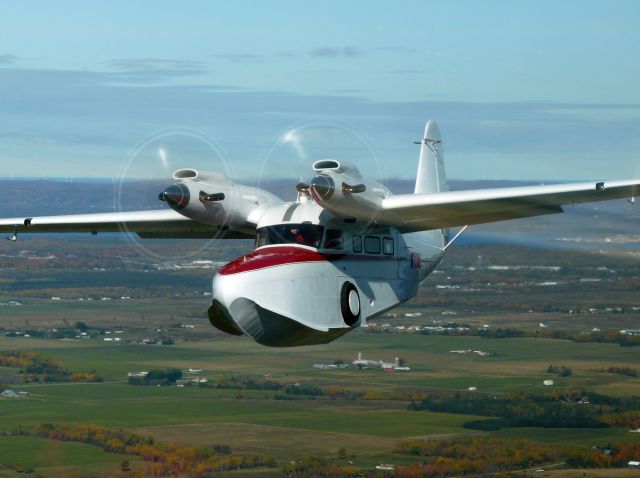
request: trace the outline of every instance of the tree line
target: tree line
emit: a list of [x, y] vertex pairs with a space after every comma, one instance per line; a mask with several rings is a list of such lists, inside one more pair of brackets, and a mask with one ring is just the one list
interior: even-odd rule
[[[493, 329], [479, 329], [472, 327], [468, 324], [453, 322], [445, 325], [443, 330], [436, 330], [423, 328], [418, 334], [423, 335], [469, 336], [500, 339], [503, 338], [518, 338], [522, 337], [545, 338], [568, 340], [578, 343], [615, 343], [621, 346], [627, 347], [640, 346], [640, 335], [622, 334], [616, 330], [592, 332], [580, 332], [561, 330], [540, 330], [530, 331], [506, 327], [500, 327]], [[397, 332], [388, 328], [375, 327], [367, 330], [368, 333], [399, 333], [406, 334], [406, 331]]]
[[94, 371], [84, 372], [73, 372], [65, 367], [58, 359], [46, 356], [35, 352], [15, 351], [9, 351], [7, 352], [0, 352], [0, 366], [19, 368], [23, 381], [28, 382], [100, 382], [104, 380]]
[[482, 415], [490, 418], [465, 422], [463, 427], [487, 431], [510, 427], [579, 428], [640, 427], [640, 397], [612, 397], [590, 391], [575, 390], [541, 393], [529, 393], [523, 392], [500, 395], [449, 393], [442, 393], [438, 395], [430, 395], [421, 401], [410, 402], [408, 410], [427, 410], [435, 412]]
[[630, 460], [637, 460], [640, 455], [640, 443], [619, 443], [608, 445], [606, 449], [590, 448], [582, 448], [574, 446], [544, 444], [528, 440], [506, 440], [479, 438], [428, 440], [417, 439], [401, 442], [396, 448], [395, 453], [424, 457], [423, 463], [402, 467], [396, 470], [396, 477], [400, 478], [421, 476], [439, 477], [508, 472], [542, 465], [546, 463], [565, 462], [568, 466], [578, 468], [598, 468], [625, 467]]
[[[281, 400], [294, 399], [300, 397], [324, 397], [330, 399], [358, 400], [363, 398], [374, 399], [375, 392], [366, 392], [347, 390], [337, 386], [323, 387], [308, 383], [284, 383], [269, 379], [260, 379], [247, 376], [231, 375], [196, 385], [202, 388], [209, 388], [235, 390], [260, 390], [276, 392], [274, 399]], [[184, 377], [181, 370], [175, 369], [167, 369], [165, 370], [151, 370], [143, 377], [131, 376], [127, 379], [130, 385], [173, 385]], [[416, 394], [403, 394], [404, 400], [408, 397], [416, 398]], [[188, 381], [184, 386], [193, 386], [193, 382]]]
[[137, 471], [136, 475], [145, 477], [186, 476], [197, 478], [203, 478], [226, 471], [252, 468], [273, 467], [278, 465], [274, 457], [263, 455], [247, 455], [231, 453], [231, 448], [227, 445], [193, 447], [170, 443], [157, 443], [152, 437], [122, 430], [114, 430], [94, 425], [64, 424], [45, 423], [31, 428], [20, 427], [9, 432], [0, 433], [13, 436], [31, 436], [64, 441], [73, 441], [101, 447], [104, 451], [141, 457], [145, 464], [144, 469]]
[[163, 370], [159, 369], [155, 369], [150, 371], [144, 376], [128, 376], [128, 383], [131, 385], [170, 385], [174, 384], [183, 377], [182, 370], [176, 369], [169, 369]]

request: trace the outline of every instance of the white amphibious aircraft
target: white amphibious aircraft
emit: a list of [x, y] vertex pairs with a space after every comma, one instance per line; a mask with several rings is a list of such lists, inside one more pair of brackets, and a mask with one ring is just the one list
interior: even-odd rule
[[294, 202], [285, 202], [263, 190], [238, 184], [219, 174], [189, 169], [174, 171], [174, 184], [166, 188], [159, 196], [169, 207], [162, 210], [0, 219], [0, 230], [12, 232], [11, 239], [24, 232], [133, 232], [144, 238], [255, 238], [255, 249], [220, 268], [213, 278], [213, 299], [208, 313], [211, 323], [220, 330], [235, 335], [247, 335], [259, 343], [270, 346], [294, 346], [327, 343], [358, 327], [366, 326], [368, 320], [415, 296], [419, 284], [434, 270], [457, 235], [451, 239], [447, 228], [563, 212], [562, 205], [623, 198], [633, 201], [640, 190], [640, 180], [578, 183], [461, 191], [448, 191], [444, 170], [442, 142], [436, 122], [428, 121], [422, 140], [414, 194], [394, 195], [383, 185], [362, 177], [357, 168], [345, 162], [331, 159], [316, 161], [313, 165], [314, 177], [307, 183], [297, 183], [298, 199]]

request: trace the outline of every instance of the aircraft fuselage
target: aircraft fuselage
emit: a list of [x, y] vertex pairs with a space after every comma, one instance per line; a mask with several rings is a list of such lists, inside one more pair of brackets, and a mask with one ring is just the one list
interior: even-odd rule
[[425, 248], [428, 233], [404, 235], [393, 227], [377, 227], [359, 222], [347, 222], [329, 213], [314, 201], [304, 199], [300, 202], [277, 206], [265, 214], [259, 226], [255, 249], [220, 268], [213, 278], [213, 298], [209, 313], [211, 324], [228, 333], [247, 335], [260, 344], [272, 346], [294, 346], [327, 343], [356, 328], [367, 326], [367, 321], [414, 297], [419, 284], [441, 260], [443, 253], [439, 247]]

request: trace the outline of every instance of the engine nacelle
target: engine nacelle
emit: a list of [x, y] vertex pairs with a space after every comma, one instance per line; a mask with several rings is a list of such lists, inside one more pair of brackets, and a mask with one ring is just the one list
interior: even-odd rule
[[311, 181], [309, 185], [309, 193], [321, 206], [337, 215], [367, 221], [375, 220], [375, 215], [380, 211], [382, 199], [391, 194], [387, 188], [377, 182], [364, 180], [357, 167], [341, 161], [328, 159], [315, 162], [313, 168], [317, 174]]
[[261, 205], [266, 205], [279, 201], [276, 197], [260, 189], [239, 185], [220, 173], [200, 171], [193, 169], [182, 169], [174, 172], [173, 177], [176, 183], [168, 187], [160, 194], [159, 198], [167, 202], [172, 209], [189, 218], [202, 223], [217, 226], [228, 226], [237, 229], [241, 229], [246, 226], [249, 215]]
[[[166, 201], [170, 207], [185, 216], [202, 223], [214, 225], [226, 224], [230, 219], [230, 210], [227, 206], [230, 201], [225, 201], [233, 190], [234, 186], [233, 182], [219, 173], [202, 172], [194, 169], [182, 169], [174, 172], [173, 179], [177, 181], [160, 194], [160, 199]], [[205, 200], [214, 195], [217, 200]]]

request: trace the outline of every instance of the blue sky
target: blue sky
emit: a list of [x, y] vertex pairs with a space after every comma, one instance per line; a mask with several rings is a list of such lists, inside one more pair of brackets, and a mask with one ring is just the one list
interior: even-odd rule
[[366, 173], [380, 177], [412, 177], [416, 168], [417, 148], [414, 144], [429, 117], [438, 120], [444, 137], [449, 177], [468, 179], [568, 179], [640, 177], [640, 1], [497, 1], [301, 2], [297, 1], [235, 2], [41, 2], [4, 2], [0, 21], [0, 176], [40, 176], [108, 177], [121, 175], [162, 177], [175, 168], [190, 166], [222, 169], [236, 177], [308, 175], [310, 161], [330, 156], [357, 163]]

